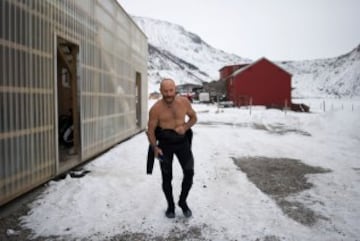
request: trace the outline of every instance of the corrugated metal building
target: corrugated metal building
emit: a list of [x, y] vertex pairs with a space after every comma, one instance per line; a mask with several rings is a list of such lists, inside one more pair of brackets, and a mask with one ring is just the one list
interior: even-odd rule
[[[242, 66], [229, 75], [224, 79], [227, 83], [227, 93], [228, 97], [236, 106], [249, 105], [263, 105], [269, 107], [277, 107], [282, 108], [291, 106], [291, 81], [292, 75], [264, 57], [251, 64]], [[223, 67], [220, 71], [225, 69]]]
[[147, 40], [144, 34], [115, 0], [89, 0], [85, 1], [71, 0], [0, 0], [0, 168], [0, 206], [27, 191], [80, 164], [144, 129], [146, 124], [147, 108]]

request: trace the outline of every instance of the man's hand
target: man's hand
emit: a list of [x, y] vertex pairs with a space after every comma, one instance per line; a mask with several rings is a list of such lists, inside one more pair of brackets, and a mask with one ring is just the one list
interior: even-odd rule
[[158, 157], [163, 155], [162, 149], [157, 146], [155, 146], [154, 149], [154, 155], [157, 159]]
[[183, 135], [185, 134], [186, 130], [185, 124], [178, 126], [175, 128], [175, 130], [178, 134]]

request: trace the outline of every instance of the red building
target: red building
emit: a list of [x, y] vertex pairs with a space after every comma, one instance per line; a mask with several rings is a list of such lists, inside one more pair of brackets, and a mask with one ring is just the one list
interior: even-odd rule
[[244, 67], [248, 65], [249, 64], [240, 64], [236, 65], [231, 65], [225, 66], [219, 70], [220, 72], [220, 79], [223, 80], [227, 78], [229, 76], [234, 72], [239, 69]]
[[[263, 105], [269, 107], [291, 107], [291, 79], [292, 75], [272, 62], [265, 58], [262, 58], [251, 64], [247, 65], [238, 65], [226, 66], [220, 69], [220, 79], [226, 81], [228, 98], [237, 106], [248, 105]], [[230, 73], [232, 69], [236, 70]]]

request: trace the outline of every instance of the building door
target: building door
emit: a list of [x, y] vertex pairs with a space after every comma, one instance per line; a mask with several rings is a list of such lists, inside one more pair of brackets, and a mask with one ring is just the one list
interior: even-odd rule
[[77, 86], [78, 86], [77, 80], [78, 80], [77, 76], [78, 60], [79, 46], [61, 37], [57, 37], [57, 60], [56, 64], [57, 82], [57, 109], [58, 131], [58, 159], [59, 161], [58, 172], [62, 172], [80, 161], [80, 122], [78, 94]]
[[141, 127], [141, 100], [142, 102], [141, 97], [142, 96], [141, 89], [141, 74], [138, 72], [136, 72], [136, 119], [137, 127]]

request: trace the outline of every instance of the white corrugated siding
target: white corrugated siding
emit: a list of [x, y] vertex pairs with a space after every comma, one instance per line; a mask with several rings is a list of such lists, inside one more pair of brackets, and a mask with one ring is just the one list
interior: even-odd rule
[[[55, 176], [58, 170], [56, 130], [56, 74], [55, 69], [56, 37], [60, 36], [79, 45], [79, 57], [77, 69], [78, 77], [78, 95], [80, 115], [81, 147], [81, 162], [88, 159], [145, 128], [147, 112], [147, 39], [115, 0], [87, 1], [65, 0], [0, 0], [0, 153], [0, 205]], [[136, 73], [141, 73], [141, 123], [136, 124]]]

